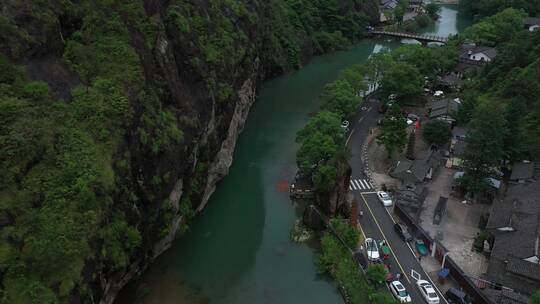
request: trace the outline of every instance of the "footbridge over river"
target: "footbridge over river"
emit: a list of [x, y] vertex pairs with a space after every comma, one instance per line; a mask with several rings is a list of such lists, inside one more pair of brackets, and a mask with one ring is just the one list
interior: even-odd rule
[[399, 32], [379, 30], [373, 30], [368, 33], [375, 35], [388, 36], [400, 38], [413, 39], [417, 40], [423, 44], [428, 44], [426, 43], [432, 42], [443, 43], [443, 44], [448, 42], [448, 38], [434, 35], [420, 34], [403, 32]]

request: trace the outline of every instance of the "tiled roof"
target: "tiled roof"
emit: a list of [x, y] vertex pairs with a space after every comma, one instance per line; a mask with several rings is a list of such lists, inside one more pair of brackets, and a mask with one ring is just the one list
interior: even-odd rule
[[517, 162], [512, 165], [512, 174], [511, 172], [510, 180], [516, 180], [529, 179], [533, 177], [534, 171], [534, 163], [532, 162]]

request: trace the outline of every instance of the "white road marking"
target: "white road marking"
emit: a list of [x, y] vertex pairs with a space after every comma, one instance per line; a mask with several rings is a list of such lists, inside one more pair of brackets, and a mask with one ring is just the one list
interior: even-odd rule
[[370, 190], [374, 189], [374, 188], [368, 179], [350, 179], [349, 191], [350, 190]]
[[345, 145], [347, 146], [350, 139], [355, 130], [354, 128], [350, 133], [346, 141]]
[[370, 189], [371, 188], [367, 180], [362, 180], [361, 182], [365, 185], [365, 189]]
[[400, 262], [398, 257], [395, 253], [387, 238], [377, 220], [367, 202], [367, 201], [364, 196], [364, 193], [361, 193], [361, 195], [362, 199], [377, 227], [381, 233], [381, 234], [385, 240], [394, 258], [401, 270], [404, 275], [406, 280], [410, 283], [412, 283], [411, 282], [407, 274], [403, 268]]

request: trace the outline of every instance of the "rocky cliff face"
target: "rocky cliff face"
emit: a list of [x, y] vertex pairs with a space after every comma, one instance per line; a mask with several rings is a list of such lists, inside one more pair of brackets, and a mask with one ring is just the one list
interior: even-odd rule
[[314, 54], [336, 49], [360, 38], [368, 18], [364, 11], [376, 1], [341, 0], [304, 2], [289, 0], [257, 1], [180, 0], [76, 1], [32, 1], [8, 0], [0, 4], [0, 107], [2, 128], [0, 132], [2, 172], [0, 176], [0, 222], [1, 234], [0, 257], [1, 303], [51, 303], [62, 302], [85, 303], [112, 303], [119, 290], [133, 277], [139, 274], [184, 231], [189, 221], [204, 208], [216, 185], [227, 173], [232, 162], [234, 147], [256, 96], [257, 87], [264, 78], [299, 67]]

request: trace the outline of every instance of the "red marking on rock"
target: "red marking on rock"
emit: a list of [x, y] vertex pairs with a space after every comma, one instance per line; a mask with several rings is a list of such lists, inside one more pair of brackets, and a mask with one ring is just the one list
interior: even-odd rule
[[289, 184], [287, 180], [279, 180], [277, 184], [277, 191], [280, 192], [287, 192], [289, 188]]

